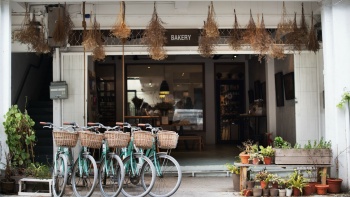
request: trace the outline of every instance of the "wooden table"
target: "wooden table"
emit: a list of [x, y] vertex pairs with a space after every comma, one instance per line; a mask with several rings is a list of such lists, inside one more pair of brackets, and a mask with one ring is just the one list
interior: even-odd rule
[[240, 167], [240, 190], [244, 189], [245, 184], [246, 186], [248, 168], [251, 167], [256, 167], [256, 166], [265, 168], [266, 167], [267, 171], [269, 167], [279, 167], [284, 169], [289, 168], [303, 168], [307, 167], [312, 168], [316, 168], [317, 170], [317, 172], [322, 171], [322, 173], [317, 173], [318, 178], [320, 175], [318, 174], [322, 174], [321, 179], [321, 184], [326, 184], [327, 172], [327, 168], [331, 167], [332, 166], [328, 164], [316, 165], [307, 165], [303, 164], [297, 165], [294, 164], [290, 165], [278, 165], [274, 164], [270, 165], [265, 165], [261, 164], [257, 165], [249, 164], [235, 163], [233, 164], [239, 167]]
[[[153, 126], [157, 126], [157, 120], [160, 120], [160, 117], [158, 116], [125, 116], [124, 118], [126, 122], [127, 122], [126, 120], [131, 119], [135, 119], [137, 121], [136, 124], [138, 123], [149, 123]], [[148, 119], [148, 122], [147, 121]]]

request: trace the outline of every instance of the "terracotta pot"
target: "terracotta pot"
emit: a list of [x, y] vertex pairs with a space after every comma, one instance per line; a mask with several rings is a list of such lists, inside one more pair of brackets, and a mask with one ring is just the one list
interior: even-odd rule
[[240, 175], [236, 174], [232, 174], [233, 182], [233, 191], [238, 192], [240, 191]]
[[267, 182], [263, 181], [260, 181], [261, 188], [263, 189], [267, 188]]
[[270, 165], [272, 162], [272, 157], [264, 157], [264, 164], [266, 165]]
[[254, 188], [253, 191], [253, 196], [257, 197], [261, 197], [262, 193], [262, 189], [260, 188]]
[[271, 187], [277, 189], [278, 189], [279, 184], [277, 183], [279, 182], [274, 182], [276, 183], [271, 183]]
[[318, 195], [323, 195], [327, 194], [327, 190], [329, 187], [329, 185], [316, 184], [316, 186], [315, 184], [316, 190]]
[[250, 189], [244, 189], [243, 192], [243, 196], [252, 196], [253, 194], [252, 190]]
[[259, 158], [253, 158], [252, 162], [254, 165], [258, 165], [260, 161]]
[[315, 185], [317, 184], [321, 184], [317, 182], [310, 182], [307, 184], [311, 187], [312, 193], [310, 194], [315, 194], [316, 193], [316, 189]]
[[242, 164], [249, 164], [249, 158], [250, 158], [249, 154], [245, 154], [241, 153], [242, 154], [239, 154], [241, 161]]
[[331, 193], [340, 193], [341, 191], [341, 185], [343, 180], [341, 179], [333, 178], [330, 178], [326, 179], [327, 186], [328, 185], [329, 185], [328, 192]]
[[292, 190], [293, 188], [293, 196], [300, 196], [301, 195], [301, 191], [297, 188], [293, 187]]
[[308, 196], [313, 194], [313, 189], [311, 185], [307, 184], [307, 186], [306, 184], [304, 188], [303, 186], [303, 194], [304, 196]]

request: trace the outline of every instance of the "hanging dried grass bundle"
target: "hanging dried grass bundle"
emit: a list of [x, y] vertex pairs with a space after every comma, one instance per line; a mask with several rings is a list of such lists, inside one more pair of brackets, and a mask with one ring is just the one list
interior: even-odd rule
[[233, 50], [237, 50], [241, 49], [242, 43], [243, 45], [243, 40], [242, 31], [239, 27], [239, 24], [237, 20], [235, 9], [234, 10], [234, 14], [235, 22], [234, 20], [233, 30], [232, 28], [230, 36], [228, 40], [228, 44]]
[[106, 55], [105, 54], [104, 45], [103, 47], [104, 42], [102, 38], [102, 34], [100, 29], [100, 25], [97, 21], [96, 19], [96, 15], [94, 16], [93, 31], [96, 44], [96, 46], [93, 50], [93, 59], [96, 60], [100, 61], [104, 60]]
[[279, 44], [273, 43], [275, 44], [272, 44], [269, 52], [269, 56], [273, 58], [282, 59], [284, 59], [286, 55], [285, 56], [284, 50], [284, 46]]
[[200, 54], [202, 57], [211, 58], [213, 56], [215, 49], [215, 45], [214, 45], [216, 40], [215, 38], [207, 37], [206, 34], [205, 25], [205, 21], [204, 24], [201, 34], [201, 35], [199, 39], [199, 43], [198, 50]]
[[125, 20], [125, 3], [126, 2], [122, 1], [120, 3], [120, 12], [117, 19], [116, 23], [114, 25], [111, 30], [111, 33], [115, 36], [120, 39], [125, 39], [129, 37], [131, 33], [131, 32], [130, 28], [126, 25]]
[[295, 12], [293, 23], [293, 32], [290, 33], [286, 35], [286, 44], [288, 44], [292, 45], [292, 50], [297, 51], [301, 51], [304, 43], [304, 41], [301, 35], [300, 29], [297, 26], [296, 18], [296, 14]]
[[219, 38], [220, 35], [219, 32], [217, 23], [215, 19], [215, 13], [214, 8], [212, 0], [211, 3], [209, 7], [208, 8], [208, 14], [207, 21], [205, 27], [204, 26], [205, 32], [207, 37], [215, 38]]
[[304, 11], [303, 2], [302, 5], [302, 11], [301, 22], [299, 32], [301, 38], [303, 42], [303, 44], [307, 45], [308, 43], [308, 37], [309, 35], [308, 26], [306, 22]]
[[[37, 42], [32, 45], [32, 48], [38, 53], [45, 53], [45, 54], [50, 52], [51, 49], [47, 42], [47, 40], [45, 38], [45, 29], [44, 25], [43, 25], [41, 30], [38, 36], [38, 38], [39, 38]], [[43, 21], [42, 24], [44, 24]]]
[[270, 33], [266, 30], [264, 22], [264, 18], [262, 14], [262, 18], [260, 24], [259, 21], [259, 16], [258, 19], [258, 25], [256, 29], [255, 37], [250, 41], [252, 41], [251, 46], [253, 50], [259, 53], [259, 60], [260, 62], [262, 58], [266, 56], [273, 42], [273, 40], [271, 37]]
[[292, 32], [293, 30], [293, 21], [289, 19], [287, 19], [287, 13], [284, 1], [283, 4], [281, 19], [277, 26], [277, 30], [276, 33], [275, 38], [277, 42], [278, 43], [282, 43], [282, 38], [287, 34]]
[[68, 38], [70, 33], [71, 33], [72, 29], [74, 26], [69, 14], [66, 10], [66, 4], [63, 9], [59, 4], [58, 16], [53, 33], [52, 37], [55, 42], [60, 44], [64, 44]]
[[99, 25], [96, 20], [96, 15], [94, 18], [94, 22], [91, 22], [91, 19], [90, 22], [90, 28], [85, 35], [83, 39], [82, 45], [84, 46], [86, 50], [94, 50], [99, 45], [97, 41], [98, 39], [98, 33]]
[[35, 23], [31, 23], [29, 10], [28, 3], [25, 3], [26, 10], [25, 13], [24, 18], [21, 25], [20, 29], [14, 31], [13, 35], [13, 39], [23, 44], [31, 44], [32, 40], [31, 35], [26, 32], [32, 33], [36, 31], [35, 28], [37, 27], [33, 24]]
[[256, 25], [252, 16], [252, 13], [250, 9], [250, 19], [247, 26], [246, 25], [246, 29], [243, 34], [243, 42], [248, 44], [252, 44], [254, 42], [256, 33]]
[[320, 47], [319, 43], [317, 39], [317, 36], [316, 31], [314, 27], [313, 17], [313, 13], [312, 11], [311, 28], [309, 33], [309, 37], [308, 50], [313, 51], [315, 54], [320, 48]]
[[166, 42], [165, 31], [166, 31], [162, 24], [164, 24], [163, 22], [158, 16], [156, 9], [156, 4], [154, 1], [154, 10], [152, 16], [152, 17], [144, 32], [142, 41], [148, 46], [149, 57], [155, 60], [162, 60], [166, 58], [167, 56], [166, 49], [165, 51], [164, 46]]
[[105, 51], [103, 45], [101, 45], [97, 47], [93, 50], [93, 60], [96, 61], [102, 61], [104, 60], [106, 55], [105, 56]]

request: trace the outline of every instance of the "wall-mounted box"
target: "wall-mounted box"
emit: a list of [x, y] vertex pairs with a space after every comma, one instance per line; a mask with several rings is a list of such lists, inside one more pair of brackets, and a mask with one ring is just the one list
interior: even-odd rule
[[67, 99], [68, 97], [68, 87], [65, 81], [60, 81], [56, 82], [51, 82], [50, 87], [50, 99]]

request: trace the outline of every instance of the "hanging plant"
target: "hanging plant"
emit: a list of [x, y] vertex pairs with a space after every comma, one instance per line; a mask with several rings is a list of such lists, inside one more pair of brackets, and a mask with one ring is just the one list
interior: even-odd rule
[[208, 17], [204, 27], [205, 31], [207, 37], [214, 38], [219, 38], [220, 35], [219, 32], [217, 23], [215, 19], [215, 13], [214, 8], [212, 0], [211, 3], [209, 7], [208, 13]]
[[293, 30], [293, 21], [289, 19], [287, 19], [287, 13], [284, 1], [283, 4], [281, 19], [277, 26], [276, 35], [275, 34], [275, 39], [277, 43], [281, 44], [283, 43], [282, 38], [287, 34], [292, 32]]
[[165, 31], [166, 31], [162, 24], [164, 24], [164, 23], [158, 16], [156, 8], [156, 4], [154, 1], [154, 10], [152, 16], [152, 17], [144, 32], [143, 37], [143, 43], [145, 43], [148, 47], [149, 57], [155, 60], [162, 60], [166, 58], [167, 56], [166, 49], [165, 51], [164, 46], [166, 42]]
[[90, 17], [90, 29], [85, 33], [82, 44], [86, 50], [93, 50], [98, 46], [97, 39], [98, 24], [96, 20], [96, 17], [94, 17], [94, 21], [92, 22]]
[[301, 51], [302, 49], [303, 44], [303, 40], [301, 35], [300, 30], [297, 26], [296, 19], [296, 13], [294, 14], [293, 27], [293, 32], [290, 33], [286, 35], [286, 44], [290, 44], [292, 48], [292, 50], [297, 51]]
[[286, 55], [285, 56], [284, 50], [284, 46], [280, 44], [277, 44], [276, 42], [272, 44], [270, 48], [269, 55], [270, 57], [278, 59], [284, 59]]
[[21, 25], [20, 29], [16, 30], [13, 34], [13, 39], [20, 42], [22, 44], [30, 44], [34, 41], [33, 40], [37, 39], [37, 28], [35, 24], [35, 15], [33, 18], [33, 23], [30, 19], [30, 13], [28, 3], [25, 3], [26, 10], [25, 13], [24, 18]]
[[102, 34], [100, 29], [100, 25], [96, 20], [96, 14], [94, 17], [94, 27], [95, 41], [97, 45], [93, 50], [93, 59], [96, 60], [101, 61], [105, 59], [105, 52], [103, 44], [104, 42], [102, 38]]
[[228, 40], [228, 44], [231, 48], [232, 49], [236, 51], [240, 49], [241, 49], [243, 43], [242, 36], [242, 31], [239, 27], [239, 22], [238, 24], [235, 8], [234, 11], [234, 19], [235, 17], [233, 28], [231, 31], [231, 32], [230, 36]]
[[64, 44], [67, 40], [71, 32], [74, 25], [71, 19], [69, 14], [66, 10], [66, 4], [63, 9], [59, 4], [58, 16], [53, 33], [52, 37], [55, 42], [60, 44]]
[[317, 36], [316, 31], [314, 27], [313, 17], [313, 13], [312, 11], [311, 20], [311, 28], [309, 34], [308, 50], [313, 51], [315, 54], [320, 48], [320, 47], [319, 43], [317, 39]]
[[300, 36], [302, 40], [303, 44], [307, 45], [308, 43], [308, 37], [309, 35], [308, 26], [306, 22], [304, 11], [303, 2], [302, 5], [302, 9], [301, 22], [299, 32]]
[[[42, 25], [42, 27], [40, 31], [38, 36], [38, 40], [37, 42], [33, 44], [33, 49], [38, 53], [49, 53], [51, 49], [47, 42], [46, 38], [45, 37], [45, 27], [46, 26]], [[42, 24], [45, 24], [43, 22], [42, 20]]]
[[256, 32], [256, 25], [252, 16], [252, 13], [250, 9], [250, 17], [247, 27], [246, 25], [246, 29], [243, 34], [243, 42], [249, 44], [250, 44], [254, 43]]
[[115, 36], [120, 39], [125, 39], [129, 37], [131, 33], [131, 32], [130, 28], [126, 25], [125, 20], [125, 3], [126, 2], [122, 1], [120, 3], [120, 11], [116, 22], [112, 28], [111, 31], [111, 33]]
[[262, 58], [266, 56], [273, 42], [273, 41], [269, 32], [266, 30], [264, 22], [264, 18], [262, 14], [261, 22], [259, 24], [259, 16], [258, 19], [258, 25], [256, 29], [255, 37], [250, 41], [252, 41], [251, 46], [253, 50], [259, 53], [259, 55], [258, 59], [261, 63]]
[[[201, 31], [201, 35], [199, 39], [198, 51], [202, 57], [211, 58], [215, 52], [215, 43], [216, 45], [218, 38], [219, 40], [219, 33], [215, 19], [215, 15], [212, 1], [210, 6], [208, 6], [208, 10], [207, 21], [204, 21], [204, 24]], [[207, 24], [210, 23], [209, 25]]]

